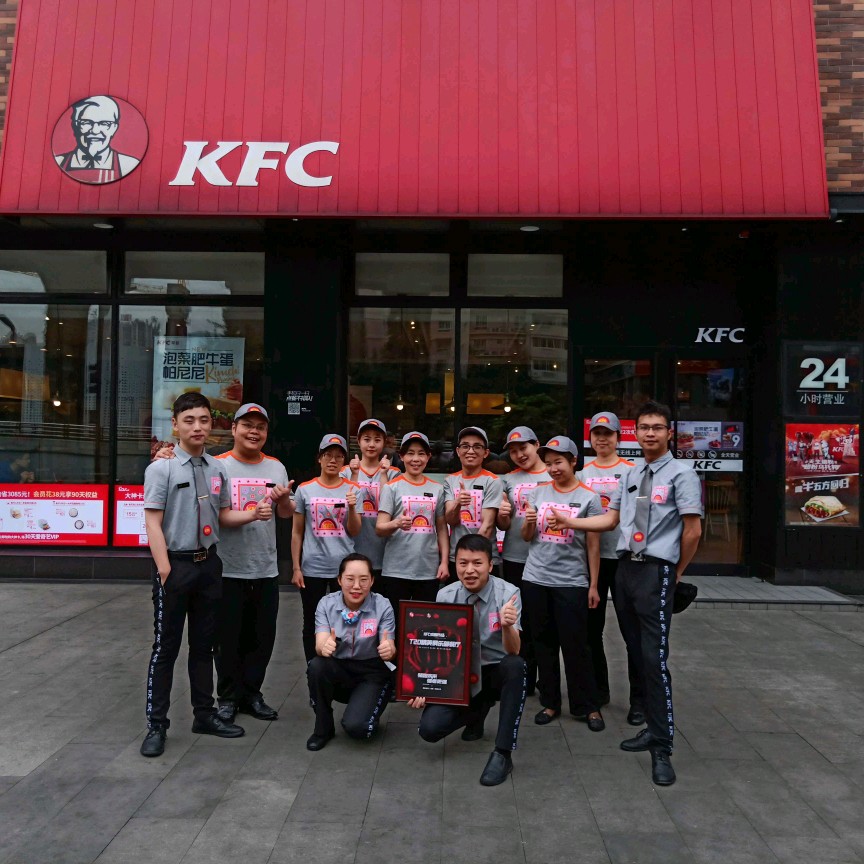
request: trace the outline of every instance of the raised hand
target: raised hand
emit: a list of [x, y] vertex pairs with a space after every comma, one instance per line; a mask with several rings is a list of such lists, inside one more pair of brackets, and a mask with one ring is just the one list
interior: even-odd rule
[[526, 508], [524, 518], [526, 523], [536, 525], [538, 512], [536, 508], [530, 504]]
[[510, 502], [509, 498], [506, 494], [503, 495], [501, 503], [499, 507], [499, 515], [505, 517], [510, 517], [512, 513], [512, 506]]
[[357, 496], [355, 488], [351, 487], [346, 494], [346, 503], [349, 508], [354, 508], [357, 503]]
[[321, 656], [326, 657], [330, 657], [335, 653], [338, 644], [336, 638], [335, 630], [331, 628], [329, 637], [327, 639], [323, 644], [321, 648]]
[[558, 530], [562, 527], [559, 523], [560, 517], [554, 507], [549, 507], [546, 516], [546, 521], [548, 528], [554, 531]]
[[384, 455], [381, 459], [379, 465], [379, 470], [385, 472], [389, 470], [391, 466], [391, 462], [388, 456]]
[[516, 594], [513, 594], [500, 610], [500, 622], [502, 626], [514, 626], [518, 618], [518, 608], [516, 604]]
[[349, 466], [352, 476], [356, 476], [360, 470], [361, 462], [359, 454], [355, 454], [353, 458], [350, 461]]
[[459, 493], [456, 500], [457, 500], [460, 508], [464, 508], [470, 506], [472, 498], [471, 492], [465, 489], [464, 482], [460, 480], [459, 487]]
[[265, 497], [258, 501], [255, 510], [255, 518], [259, 521], [269, 521], [272, 517], [272, 506], [269, 497]]
[[396, 654], [396, 648], [395, 643], [389, 636], [388, 631], [381, 631], [378, 649], [378, 654], [381, 659], [385, 661], [391, 660]]
[[270, 499], [274, 504], [278, 504], [281, 499], [286, 496], [290, 496], [291, 490], [295, 481], [289, 480], [287, 485], [284, 486], [277, 484], [272, 487], [268, 490]]

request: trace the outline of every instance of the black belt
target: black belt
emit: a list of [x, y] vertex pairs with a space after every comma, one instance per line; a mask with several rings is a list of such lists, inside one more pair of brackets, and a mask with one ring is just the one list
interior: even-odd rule
[[202, 548], [197, 550], [181, 551], [168, 550], [169, 557], [175, 557], [184, 560], [190, 560], [194, 562], [201, 562], [207, 560], [209, 556], [216, 553], [216, 545], [206, 548]]
[[651, 563], [661, 565], [673, 566], [669, 561], [652, 556], [641, 554], [643, 553], [626, 552], [620, 557], [624, 560], [628, 560], [634, 563]]

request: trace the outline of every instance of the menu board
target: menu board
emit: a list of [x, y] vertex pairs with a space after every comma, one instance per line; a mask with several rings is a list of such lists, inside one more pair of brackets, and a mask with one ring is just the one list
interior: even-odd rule
[[675, 429], [675, 455], [678, 459], [690, 461], [691, 467], [699, 471], [743, 472], [744, 423], [736, 421], [712, 421], [686, 420], [673, 424]]
[[36, 484], [0, 485], [0, 543], [7, 544], [53, 546], [74, 545], [107, 545], [107, 521], [108, 485]]
[[792, 423], [785, 426], [785, 525], [790, 526], [809, 526], [826, 525], [840, 527], [857, 527], [859, 523], [859, 497], [858, 478], [860, 462], [860, 431], [857, 424], [837, 424], [829, 423], [806, 424]]
[[115, 498], [115, 519], [113, 537], [113, 545], [119, 546], [148, 547], [144, 516], [144, 485], [118, 485], [114, 488]]

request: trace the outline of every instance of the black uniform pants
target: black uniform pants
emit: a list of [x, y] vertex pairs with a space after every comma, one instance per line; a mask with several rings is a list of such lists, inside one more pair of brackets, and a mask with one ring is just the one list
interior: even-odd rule
[[[603, 640], [606, 617], [607, 599], [610, 591], [617, 618], [619, 605], [616, 596], [616, 584], [615, 577], [618, 565], [618, 559], [600, 558], [598, 589], [600, 600], [598, 607], [588, 610], [587, 626], [588, 638], [598, 695], [602, 701], [608, 701], [610, 690], [608, 668]], [[631, 708], [643, 709], [644, 701], [644, 686], [641, 667], [634, 658], [628, 646], [627, 652], [628, 674], [630, 689], [629, 699]], [[619, 620], [619, 629], [623, 633], [623, 628]]]
[[[526, 662], [527, 669], [528, 695], [534, 695], [537, 677], [537, 666], [533, 640], [531, 635], [530, 622], [527, 616], [523, 614], [521, 624], [522, 628], [520, 654]], [[502, 561], [503, 575], [504, 579], [519, 588], [521, 592], [525, 563], [510, 561], [505, 559]]]
[[307, 664], [307, 676], [311, 705], [315, 713], [314, 735], [330, 735], [334, 729], [332, 701], [347, 703], [341, 723], [347, 734], [352, 738], [365, 739], [372, 736], [388, 703], [392, 689], [392, 674], [379, 657], [364, 660], [326, 658], [317, 655]]
[[523, 607], [528, 618], [533, 636], [539, 675], [538, 685], [539, 697], [542, 707], [561, 711], [562, 702], [559, 648], [563, 658], [568, 693], [569, 709], [572, 714], [581, 716], [598, 710], [598, 701], [587, 638], [588, 587], [554, 587], [523, 581], [522, 588]]
[[399, 618], [399, 601], [403, 600], [408, 601], [435, 602], [438, 591], [443, 584], [436, 579], [428, 580], [417, 580], [394, 577], [382, 577], [380, 587], [377, 579], [373, 588], [383, 595], [391, 604], [394, 610], [397, 632], [390, 636], [395, 639], [398, 634]]
[[468, 706], [458, 706], [431, 704], [425, 707], [420, 719], [419, 734], [425, 741], [436, 742], [464, 726], [480, 725], [496, 702], [500, 702], [499, 721], [495, 741], [495, 748], [515, 751], [517, 744], [517, 736], [526, 697], [526, 668], [524, 660], [517, 655], [508, 655], [499, 662], [482, 666], [482, 689], [472, 697]]
[[262, 696], [261, 689], [274, 646], [279, 602], [278, 578], [243, 579], [239, 578], [223, 578], [218, 641], [215, 659], [217, 674], [217, 693], [220, 702], [247, 703]]
[[146, 709], [149, 728], [169, 728], [168, 714], [175, 663], [181, 647], [184, 626], [188, 617], [188, 670], [193, 710], [197, 717], [214, 711], [213, 686], [213, 651], [217, 636], [219, 607], [222, 588], [222, 561], [212, 550], [206, 561], [196, 562], [169, 554], [171, 570], [163, 587], [154, 563], [152, 570], [154, 615], [154, 641], [148, 671]]
[[299, 588], [303, 615], [302, 634], [302, 639], [305, 658], [307, 663], [316, 656], [315, 645], [315, 613], [319, 602], [325, 595], [334, 591], [339, 587], [335, 579], [319, 578], [304, 578], [306, 588]]
[[616, 575], [616, 598], [618, 617], [628, 650], [642, 670], [645, 687], [644, 709], [649, 732], [671, 751], [674, 733], [671, 675], [667, 665], [669, 654], [669, 637], [676, 579], [674, 566], [668, 563], [645, 562], [641, 563], [621, 559]]

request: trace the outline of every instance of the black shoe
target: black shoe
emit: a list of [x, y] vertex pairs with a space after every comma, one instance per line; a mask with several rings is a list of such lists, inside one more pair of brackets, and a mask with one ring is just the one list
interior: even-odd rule
[[606, 729], [605, 722], [599, 712], [590, 712], [593, 713], [597, 713], [598, 717], [590, 717], [589, 714], [572, 714], [575, 720], [586, 723], [590, 731], [595, 732], [600, 732]]
[[241, 703], [238, 707], [239, 712], [250, 715], [260, 720], [271, 721], [278, 719], [278, 712], [264, 702], [263, 697], [259, 696], [248, 702]]
[[245, 734], [245, 730], [241, 727], [232, 723], [226, 723], [214, 713], [195, 718], [192, 727], [192, 732], [196, 734], [207, 734], [225, 738], [237, 738], [241, 737]]
[[512, 759], [496, 751], [493, 751], [489, 758], [479, 781], [481, 785], [488, 786], [494, 786], [503, 783], [507, 777], [512, 771]]
[[536, 725], [548, 725], [561, 714], [560, 710], [551, 715], [547, 713], [545, 709], [538, 712], [535, 716], [534, 721]]
[[652, 780], [655, 785], [665, 786], [669, 786], [675, 783], [676, 779], [676, 775], [670, 761], [670, 755], [668, 751], [660, 746], [651, 750], [652, 762]]
[[216, 716], [226, 724], [233, 724], [238, 709], [236, 703], [225, 701], [227, 702], [220, 703], [216, 712]]
[[638, 708], [631, 708], [627, 716], [627, 724], [634, 726], [641, 726], [645, 724], [646, 720], [644, 712]]
[[646, 729], [642, 729], [635, 737], [625, 740], [620, 743], [620, 749], [630, 752], [642, 752], [650, 750], [656, 745], [660, 744], [654, 736]]
[[466, 725], [461, 734], [461, 739], [464, 741], [476, 741], [482, 739], [484, 732], [484, 726], [482, 722], [478, 726], [477, 724], [471, 725]]
[[309, 737], [306, 743], [307, 750], [312, 751], [321, 751], [327, 744], [331, 740], [335, 737], [335, 730], [330, 730], [326, 735], [320, 735], [314, 734]]
[[140, 750], [141, 755], [147, 757], [157, 757], [162, 755], [165, 749], [166, 729], [159, 727], [149, 729], [141, 745]]

